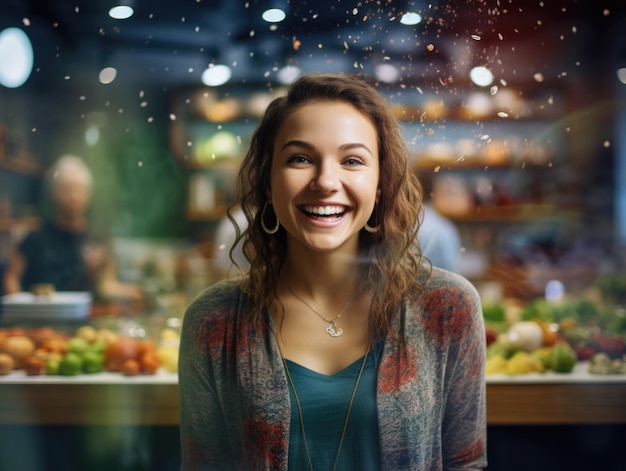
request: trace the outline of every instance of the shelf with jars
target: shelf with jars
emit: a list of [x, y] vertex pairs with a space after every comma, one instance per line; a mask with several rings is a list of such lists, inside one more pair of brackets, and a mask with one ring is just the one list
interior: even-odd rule
[[[565, 112], [565, 100], [563, 92], [549, 85], [541, 88], [506, 86], [478, 89], [468, 86], [454, 90], [424, 90], [417, 86], [381, 89], [399, 123], [412, 156], [412, 166], [415, 171], [432, 170], [440, 211], [461, 224], [473, 222], [521, 222], [561, 215], [560, 202], [553, 197], [567, 181], [566, 167], [568, 130], [559, 120]], [[218, 91], [210, 88], [178, 90], [173, 99], [170, 134], [173, 154], [189, 172], [188, 220], [198, 222], [213, 223], [221, 219], [233, 197], [236, 175], [240, 163], [248, 148], [253, 131], [268, 104], [285, 90], [281, 88], [270, 88], [266, 91], [244, 87]], [[575, 211], [568, 211], [568, 217], [575, 215]]]
[[281, 91], [259, 91], [244, 87], [217, 91], [210, 88], [194, 88], [178, 90], [173, 97], [171, 112], [170, 141], [173, 154], [182, 167], [188, 171], [188, 192], [187, 219], [194, 223], [215, 224], [225, 216], [227, 206], [233, 201], [236, 176], [240, 164], [250, 144], [250, 140], [255, 127], [267, 106]]

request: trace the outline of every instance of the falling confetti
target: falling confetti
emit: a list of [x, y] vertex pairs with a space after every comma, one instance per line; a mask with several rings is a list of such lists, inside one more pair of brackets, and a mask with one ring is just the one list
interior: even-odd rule
[[534, 80], [538, 82], [542, 82], [544, 81], [544, 77], [542, 73], [541, 73], [538, 72], [533, 75]]
[[492, 86], [489, 91], [492, 96], [496, 95], [499, 89], [498, 86]]
[[22, 22], [24, 26], [28, 26], [27, 27], [31, 25], [30, 21], [31, 20], [27, 18], [23, 18]]
[[509, 116], [508, 113], [504, 112], [499, 112], [498, 111], [497, 116], [503, 118], [507, 118]]
[[482, 39], [481, 36], [473, 34], [473, 35], [469, 36], [474, 40], [479, 41]]

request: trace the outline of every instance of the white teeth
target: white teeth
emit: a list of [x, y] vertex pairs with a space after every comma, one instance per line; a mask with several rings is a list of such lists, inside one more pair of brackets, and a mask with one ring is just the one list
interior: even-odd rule
[[302, 207], [305, 212], [323, 216], [343, 214], [345, 210], [343, 206], [314, 206], [306, 205]]

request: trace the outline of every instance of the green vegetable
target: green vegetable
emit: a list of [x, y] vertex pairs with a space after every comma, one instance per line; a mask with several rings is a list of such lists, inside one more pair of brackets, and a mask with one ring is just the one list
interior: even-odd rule
[[60, 360], [56, 358], [49, 358], [45, 363], [44, 368], [46, 375], [55, 375], [59, 374], [59, 372]]
[[584, 347], [589, 345], [591, 341], [592, 334], [590, 330], [586, 328], [582, 327], [573, 327], [563, 331], [563, 336], [567, 342], [571, 345], [580, 347]]
[[492, 322], [496, 323], [505, 321], [505, 308], [500, 304], [483, 304], [482, 308], [484, 320], [487, 322]]
[[76, 337], [72, 337], [68, 342], [68, 348], [69, 352], [78, 353], [76, 354], [81, 354], [88, 350], [89, 346], [88, 342], [82, 338]]
[[599, 279], [596, 283], [596, 285], [600, 290], [604, 298], [618, 304], [626, 302], [626, 276], [620, 275], [608, 275]]
[[83, 355], [82, 360], [82, 371], [89, 374], [98, 373], [104, 371], [104, 358], [103, 354], [91, 351], [88, 351]]
[[82, 369], [82, 359], [77, 353], [69, 352], [62, 358], [59, 364], [58, 374], [62, 375], [71, 376], [76, 375], [80, 373]]
[[510, 358], [515, 352], [513, 349], [501, 342], [497, 341], [487, 347], [487, 358], [490, 358], [494, 356], [501, 356], [506, 359]]
[[536, 298], [525, 305], [525, 306], [520, 315], [520, 320], [526, 321], [537, 320], [551, 323], [555, 321], [555, 312], [556, 308], [554, 304], [549, 302], [543, 298]]
[[556, 344], [553, 348], [550, 363], [551, 367], [555, 372], [568, 373], [574, 369], [577, 361], [577, 356], [574, 350], [568, 344]]

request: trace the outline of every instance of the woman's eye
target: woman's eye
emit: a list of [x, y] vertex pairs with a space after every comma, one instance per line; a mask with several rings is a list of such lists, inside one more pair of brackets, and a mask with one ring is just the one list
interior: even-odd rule
[[350, 166], [356, 166], [361, 165], [363, 164], [363, 160], [357, 157], [349, 157], [343, 162], [347, 165]]
[[297, 164], [305, 164], [310, 162], [310, 159], [304, 155], [296, 155], [289, 158], [288, 163]]

